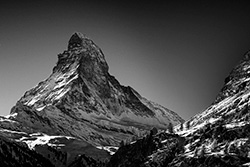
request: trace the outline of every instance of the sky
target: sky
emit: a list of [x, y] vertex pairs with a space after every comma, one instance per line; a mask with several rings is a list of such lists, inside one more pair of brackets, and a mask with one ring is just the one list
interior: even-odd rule
[[147, 3], [139, 1], [118, 1], [114, 2], [108, 1], [103, 2], [93, 1], [45, 1], [0, 1], [0, 115], [7, 115], [18, 100], [30, 89], [49, 76], [57, 61], [57, 55], [67, 49], [68, 40], [74, 32], [81, 32], [93, 40], [102, 50], [109, 65], [109, 72], [117, 78], [121, 84], [131, 86], [143, 96], [164, 106], [174, 111], [186, 120], [205, 109], [211, 104], [222, 87], [226, 77], [243, 56], [250, 48], [250, 7], [246, 1], [236, 1], [232, 2], [224, 1], [189, 1], [174, 1], [167, 3], [153, 2]]

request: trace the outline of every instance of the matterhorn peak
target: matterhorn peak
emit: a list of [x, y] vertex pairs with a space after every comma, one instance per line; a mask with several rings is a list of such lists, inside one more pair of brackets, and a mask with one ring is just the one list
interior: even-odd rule
[[90, 39], [81, 33], [75, 32], [71, 37], [68, 43], [68, 50], [66, 50], [62, 53], [58, 54], [58, 60], [56, 65], [53, 69], [52, 73], [49, 78], [44, 81], [40, 82], [36, 87], [25, 93], [24, 97], [22, 97], [20, 101], [26, 105], [32, 106], [38, 110], [40, 110], [46, 106], [50, 105], [56, 102], [61, 100], [67, 92], [69, 92], [76, 83], [80, 85], [83, 81], [91, 83], [95, 83], [99, 85], [105, 85], [107, 88], [108, 78], [108, 65], [100, 48]]
[[96, 69], [98, 69], [103, 72], [102, 73], [106, 74], [108, 71], [108, 65], [106, 61], [103, 53], [99, 47], [89, 38], [86, 35], [79, 32], [75, 32], [70, 38], [68, 44], [68, 49], [66, 50], [62, 53], [58, 55], [58, 61], [56, 66], [54, 67], [53, 72], [58, 71], [64, 71], [64, 69], [68, 69], [68, 67], [75, 63], [79, 64], [79, 68], [81, 68], [80, 72], [91, 72]]
[[80, 47], [83, 46], [86, 40], [90, 41], [90, 39], [86, 37], [86, 35], [79, 32], [75, 32], [71, 37], [68, 43], [68, 50], [72, 49], [76, 47]]
[[[162, 129], [166, 129], [170, 122], [175, 125], [183, 121], [179, 116], [170, 110], [150, 101], [143, 97], [131, 87], [121, 85], [108, 71], [108, 65], [100, 48], [90, 39], [80, 33], [74, 33], [70, 38], [68, 44], [68, 49], [58, 55], [58, 61], [51, 74], [47, 79], [41, 82], [35, 87], [27, 91], [12, 110], [11, 114], [17, 114], [18, 119], [33, 128], [39, 129], [41, 133], [55, 134], [59, 134], [78, 138], [96, 146], [103, 145], [110, 145], [117, 146], [122, 140], [130, 138], [133, 136], [139, 136], [152, 127], [157, 127]], [[33, 116], [28, 114], [35, 114], [39, 123], [34, 123]]]

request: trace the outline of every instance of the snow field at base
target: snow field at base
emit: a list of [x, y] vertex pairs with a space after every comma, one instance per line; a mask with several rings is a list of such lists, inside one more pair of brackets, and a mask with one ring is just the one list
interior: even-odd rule
[[65, 138], [69, 140], [71, 139], [75, 139], [74, 137], [66, 136], [51, 136], [41, 133], [33, 133], [35, 134], [30, 134], [30, 137], [23, 137], [20, 139], [16, 141], [18, 141], [26, 143], [31, 150], [34, 150], [36, 145], [43, 145], [47, 144], [49, 146], [54, 146], [58, 147], [65, 146], [64, 144], [59, 144], [49, 143], [51, 139], [61, 138]]

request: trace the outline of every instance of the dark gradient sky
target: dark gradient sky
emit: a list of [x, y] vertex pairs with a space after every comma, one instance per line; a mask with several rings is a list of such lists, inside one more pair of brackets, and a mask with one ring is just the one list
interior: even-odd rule
[[168, 3], [130, 3], [92, 2], [84, 3], [84, 1], [48, 1], [4, 1], [0, 3], [0, 115], [7, 115], [16, 102], [25, 92], [49, 76], [57, 60], [57, 55], [67, 48], [67, 43], [71, 35], [76, 31], [82, 32], [92, 39], [103, 51], [110, 68], [110, 73], [116, 77], [122, 84], [131, 86], [145, 97], [175, 111], [182, 117], [186, 119], [203, 110], [210, 105], [223, 85], [224, 79], [238, 62], [246, 51], [250, 50], [250, 6], [243, 1], [227, 2], [206, 2], [202, 1], [195, 3], [180, 1]]

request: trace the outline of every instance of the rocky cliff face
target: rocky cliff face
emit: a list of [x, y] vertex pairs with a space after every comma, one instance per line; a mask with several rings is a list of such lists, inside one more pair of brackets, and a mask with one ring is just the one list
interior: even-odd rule
[[[153, 127], [161, 129], [166, 129], [170, 124], [176, 125], [184, 121], [177, 114], [170, 110], [143, 97], [131, 87], [127, 86], [122, 86], [113, 76], [109, 74], [109, 67], [100, 48], [90, 39], [80, 33], [74, 33], [68, 43], [68, 48], [62, 53], [58, 55], [58, 61], [49, 77], [30, 90], [25, 93], [12, 109], [10, 115], [5, 117], [0, 117], [0, 130], [3, 136], [9, 137], [16, 141], [26, 143], [31, 149], [35, 149], [49, 159], [56, 165], [62, 166], [71, 164], [78, 155], [88, 155], [95, 159], [104, 159], [110, 156], [107, 151], [111, 154], [117, 149], [121, 141], [142, 136]], [[59, 149], [63, 153], [55, 153], [56, 151], [47, 150], [47, 146]], [[52, 161], [56, 158], [56, 162]], [[74, 150], [70, 149], [73, 146]]]

